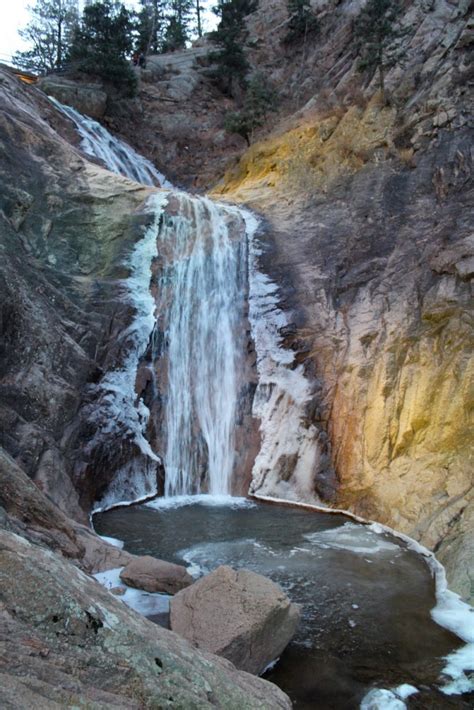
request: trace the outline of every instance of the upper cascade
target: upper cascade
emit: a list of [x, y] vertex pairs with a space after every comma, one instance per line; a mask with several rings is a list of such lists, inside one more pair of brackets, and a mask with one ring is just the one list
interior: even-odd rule
[[[247, 270], [247, 254], [244, 219], [239, 209], [217, 204], [209, 199], [194, 197], [176, 191], [164, 198], [149, 204], [154, 216], [152, 225], [135, 248], [129, 260], [132, 275], [127, 279], [128, 297], [137, 311], [129, 332], [137, 332], [130, 355], [122, 368], [105, 375], [99, 386], [103, 393], [99, 410], [94, 415], [101, 436], [121, 426], [128, 435], [132, 433], [140, 451], [139, 456], [117, 472], [111, 487], [101, 502], [104, 507], [118, 502], [152, 495], [157, 492], [155, 468], [158, 458], [146, 440], [150, 411], [143, 401], [133, 403], [139, 359], [145, 356], [150, 338], [152, 342], [152, 361], [148, 363], [153, 375], [153, 393], [149, 404], [154, 413], [156, 433], [161, 431], [155, 449], [163, 452], [165, 472], [165, 496], [205, 493], [230, 495], [235, 463], [234, 432], [238, 408], [239, 388], [243, 383], [240, 364], [244, 347], [244, 319]], [[108, 169], [144, 184], [171, 187], [167, 180], [151, 163], [94, 121], [52, 99], [56, 106], [73, 121], [82, 137], [82, 147], [89, 154], [103, 161]], [[159, 264], [159, 286], [153, 303], [149, 293], [155, 259]], [[170, 209], [163, 210], [166, 200]], [[156, 399], [164, 405], [157, 408]]]
[[109, 170], [145, 185], [171, 188], [172, 186], [163, 174], [156, 169], [153, 164], [134, 150], [131, 146], [111, 134], [97, 122], [74, 109], [61, 103], [51, 95], [49, 100], [66, 115], [70, 118], [75, 125], [82, 139], [81, 144], [82, 149], [89, 155], [102, 161]]

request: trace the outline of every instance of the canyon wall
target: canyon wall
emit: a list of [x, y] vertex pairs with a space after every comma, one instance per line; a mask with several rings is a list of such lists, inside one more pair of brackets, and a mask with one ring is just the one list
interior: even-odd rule
[[[184, 72], [159, 63], [143, 78], [133, 119], [125, 119], [126, 105], [105, 120], [156, 160], [158, 152], [163, 170], [169, 160], [182, 182], [209, 185], [228, 160], [230, 167], [214, 194], [249, 205], [264, 217], [260, 265], [280, 287], [280, 303], [290, 323], [280, 335], [311, 382], [314, 394], [307, 404], [307, 422], [317, 432], [320, 454], [313, 476], [314, 494], [332, 506], [341, 506], [408, 532], [438, 552], [457, 591], [470, 595], [472, 547], [472, 391], [472, 304], [473, 242], [469, 210], [471, 181], [469, 67], [467, 56], [474, 35], [467, 2], [406, 2], [401, 24], [409, 31], [401, 41], [405, 59], [386, 75], [389, 104], [381, 102], [374, 83], [357, 73], [352, 24], [361, 4], [343, 0], [314, 3], [321, 27], [314, 43], [287, 53], [280, 43], [285, 30], [285, 3], [271, 0], [250, 17], [251, 62], [281, 88], [281, 110], [257, 135], [258, 141], [236, 162], [240, 139], [224, 136], [221, 115], [232, 105], [206, 80], [206, 66], [192, 64]], [[2, 303], [3, 348], [1, 366], [3, 446], [45, 492], [67, 512], [80, 520], [112, 479], [117, 466], [131, 454], [129, 444], [98, 447], [89, 455], [84, 445], [96, 434], [86, 415], [97, 400], [94, 384], [123, 353], [120, 335], [132, 314], [120, 294], [124, 255], [149, 222], [141, 207], [149, 191], [90, 164], [68, 143], [78, 141], [68, 124], [35, 89], [23, 89], [2, 73], [3, 110], [1, 116], [4, 151], [2, 214], [5, 232]], [[297, 461], [284, 460], [281, 467], [289, 486]], [[175, 125], [192, 126], [190, 140], [175, 133]], [[256, 492], [273, 493], [267, 479]], [[187, 74], [195, 78], [184, 91]]]
[[[466, 597], [472, 595], [472, 515], [473, 498], [472, 389], [473, 362], [472, 281], [474, 270], [474, 242], [472, 228], [472, 174], [469, 85], [467, 49], [472, 40], [472, 25], [463, 3], [408, 3], [401, 25], [411, 29], [405, 40], [408, 60], [388, 73], [389, 103], [385, 106], [373, 85], [362, 84], [350, 40], [353, 3], [320, 3], [323, 36], [299, 60], [275, 68], [281, 5], [274, 2], [266, 19], [276, 24], [272, 42], [254, 52], [269, 73], [290, 85], [301, 75], [306, 77], [302, 91], [316, 92], [299, 112], [283, 121], [268, 138], [256, 142], [228, 172], [214, 193], [248, 204], [264, 216], [269, 229], [261, 265], [280, 286], [280, 297], [293, 325], [283, 336], [314, 383], [314, 398], [308, 407], [324, 448], [323, 466], [313, 472], [315, 491], [330, 504], [385, 523], [411, 535], [439, 553], [448, 566], [451, 583]], [[256, 34], [262, 31], [262, 10], [249, 20]], [[263, 482], [256, 492], [272, 495], [272, 485]], [[324, 485], [334, 471], [338, 482], [330, 489]], [[334, 78], [335, 52], [341, 56], [338, 75]]]
[[1, 444], [43, 492], [69, 515], [85, 521], [91, 504], [114, 473], [102, 465], [96, 452], [88, 456], [86, 443], [91, 440], [97, 427], [89, 422], [87, 411], [99, 395], [93, 386], [107, 369], [122, 356], [123, 334], [133, 310], [123, 297], [121, 281], [128, 273], [123, 261], [148, 219], [140, 210], [150, 191], [89, 162], [51, 127], [50, 122], [69, 138], [70, 126], [38, 90], [24, 87], [6, 72], [1, 74], [2, 104], [0, 114], [2, 148], [1, 185], [2, 259], [0, 264], [2, 349], [0, 358]]

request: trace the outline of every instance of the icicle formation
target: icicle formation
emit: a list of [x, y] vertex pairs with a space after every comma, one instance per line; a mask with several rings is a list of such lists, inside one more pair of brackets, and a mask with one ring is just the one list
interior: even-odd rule
[[71, 107], [62, 104], [50, 95], [50, 101], [74, 122], [82, 139], [81, 146], [86, 153], [102, 161], [109, 170], [142, 184], [151, 186], [172, 187], [163, 174], [156, 170], [152, 163], [138, 153], [130, 146], [123, 141], [113, 136], [97, 122], [83, 115]]
[[164, 419], [166, 437], [164, 464], [166, 473], [165, 496], [192, 494], [206, 491], [213, 495], [230, 493], [234, 459], [234, 432], [237, 408], [244, 335], [242, 325], [245, 299], [246, 255], [243, 221], [238, 210], [213, 203], [208, 199], [194, 199], [184, 194], [175, 194], [179, 204], [174, 217], [167, 214], [158, 238], [158, 248], [165, 261], [157, 311], [163, 319], [160, 327], [164, 334], [168, 370]]
[[[314, 424], [307, 424], [306, 405], [312, 398], [311, 384], [305, 377], [302, 365], [295, 366], [293, 352], [282, 347], [280, 332], [287, 324], [287, 315], [280, 309], [278, 287], [259, 267], [259, 257], [261, 252], [257, 235], [258, 223], [254, 215], [242, 209], [242, 214], [246, 222], [249, 245], [249, 318], [257, 355], [258, 384], [253, 403], [253, 415], [260, 420], [261, 447], [253, 466], [250, 492], [259, 495], [272, 496], [289, 500], [300, 500], [307, 503], [321, 503], [314, 492], [313, 474], [317, 468], [321, 454], [318, 442], [318, 432]], [[290, 482], [286, 471], [282, 476], [282, 467], [287, 467], [288, 461], [294, 461]]]
[[[95, 409], [90, 418], [97, 426], [97, 439], [108, 437], [114, 443], [124, 436], [135, 442], [137, 449], [137, 455], [116, 472], [113, 482], [100, 502], [100, 509], [105, 509], [118, 502], [140, 500], [156, 493], [156, 464], [161, 461], [153, 451], [146, 437], [146, 430], [150, 412], [141, 399], [136, 405], [135, 381], [139, 362], [146, 350], [155, 325], [155, 302], [150, 290], [152, 261], [157, 257], [157, 235], [162, 214], [169, 195], [163, 192], [152, 195], [147, 204], [154, 218], [143, 237], [135, 246], [127, 262], [131, 272], [125, 283], [127, 300], [133, 305], [135, 312], [134, 320], [123, 334], [126, 353], [122, 366], [106, 373], [96, 387], [100, 395]], [[94, 446], [97, 441], [93, 440], [89, 445]]]

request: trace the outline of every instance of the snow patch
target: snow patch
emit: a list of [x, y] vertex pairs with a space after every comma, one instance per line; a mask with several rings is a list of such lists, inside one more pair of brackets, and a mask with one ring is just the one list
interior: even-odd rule
[[444, 658], [448, 662], [443, 669], [443, 674], [452, 680], [441, 688], [442, 692], [447, 695], [461, 694], [473, 691], [474, 685], [472, 674], [474, 670], [474, 643], [468, 643], [468, 644]]
[[403, 684], [392, 690], [376, 688], [371, 690], [363, 699], [360, 705], [360, 710], [404, 710], [407, 706], [403, 701], [413, 694], [419, 692], [417, 688], [408, 684]]
[[111, 537], [99, 535], [100, 538], [109, 544], [120, 549], [123, 549], [124, 545], [124, 541]]
[[120, 579], [120, 573], [124, 567], [120, 567], [93, 575], [98, 582], [108, 590], [120, 588], [124, 590], [123, 594], [113, 595], [116, 599], [120, 600], [139, 613], [145, 616], [149, 616], [157, 614], [169, 613], [169, 606], [170, 596], [158, 593], [151, 593], [129, 587]]

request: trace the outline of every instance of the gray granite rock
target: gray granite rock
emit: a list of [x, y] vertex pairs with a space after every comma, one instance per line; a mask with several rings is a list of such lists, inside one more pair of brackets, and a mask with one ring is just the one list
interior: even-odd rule
[[150, 556], [140, 556], [130, 561], [120, 573], [120, 577], [124, 583], [129, 586], [151, 592], [161, 592], [170, 594], [174, 594], [187, 587], [193, 583], [193, 579], [188, 573], [184, 566], [179, 565], [160, 560]]

